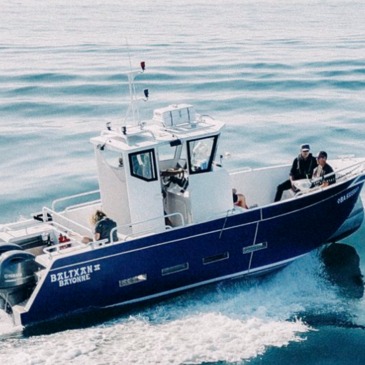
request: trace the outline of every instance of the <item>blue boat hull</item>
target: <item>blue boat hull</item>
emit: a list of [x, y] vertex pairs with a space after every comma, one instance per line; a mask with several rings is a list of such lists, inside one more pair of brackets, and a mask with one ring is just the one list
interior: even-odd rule
[[277, 204], [251, 210], [238, 214], [227, 214], [226, 217], [203, 223], [170, 230], [163, 233], [93, 249], [87, 252], [57, 258], [48, 272], [41, 278], [27, 304], [24, 311], [17, 313], [16, 322], [25, 325], [62, 316], [83, 310], [129, 304], [167, 295], [191, 288], [221, 280], [247, 275], [257, 275], [280, 267], [324, 244], [332, 237], [351, 213], [358, 199], [364, 180], [364, 175], [347, 182], [319, 192]]

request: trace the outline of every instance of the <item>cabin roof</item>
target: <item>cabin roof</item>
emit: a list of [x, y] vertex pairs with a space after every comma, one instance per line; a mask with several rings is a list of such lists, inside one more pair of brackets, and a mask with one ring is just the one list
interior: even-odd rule
[[[160, 109], [154, 110], [154, 116], [151, 120], [141, 122], [137, 125], [127, 125], [114, 128], [110, 127], [106, 130], [102, 131], [100, 136], [91, 138], [91, 143], [98, 146], [102, 146], [106, 145], [110, 148], [120, 151], [130, 151], [148, 148], [152, 148], [157, 145], [161, 145], [174, 142], [174, 141], [200, 138], [217, 134], [224, 127], [224, 123], [216, 120], [208, 116], [203, 116], [196, 114], [191, 105], [182, 104]], [[190, 113], [189, 119], [180, 118], [176, 121], [165, 118], [165, 114], [177, 113], [188, 109]], [[194, 118], [190, 119], [192, 114]]]

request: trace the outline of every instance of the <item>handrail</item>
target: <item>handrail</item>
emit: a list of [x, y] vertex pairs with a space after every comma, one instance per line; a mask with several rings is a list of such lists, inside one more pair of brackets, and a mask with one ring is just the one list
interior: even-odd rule
[[[42, 210], [43, 216], [47, 216], [47, 213], [49, 213], [54, 217], [59, 217], [59, 218], [64, 220], [67, 222], [71, 223], [71, 224], [89, 232], [92, 237], [93, 233], [91, 229], [80, 224], [75, 221], [68, 218], [44, 206]], [[70, 230], [70, 228], [59, 223], [53, 220], [52, 223], [52, 224], [62, 228], [67, 231], [68, 230]], [[71, 231], [73, 231], [72, 228]]]
[[90, 241], [90, 242], [86, 244], [76, 241], [78, 240], [71, 239], [70, 241], [54, 244], [50, 246], [43, 248], [43, 252], [46, 254], [49, 254], [49, 257], [52, 258], [52, 253], [57, 253], [57, 254], [66, 252], [68, 251], [62, 251], [63, 249], [70, 248], [70, 245], [72, 245], [71, 247], [75, 249], [81, 249], [86, 247], [90, 247], [95, 250], [95, 246], [103, 246], [109, 241], [106, 239], [104, 239], [96, 241]]
[[[361, 161], [354, 164], [332, 172], [318, 178], [308, 179], [304, 179], [307, 186], [301, 185], [296, 186], [300, 191], [296, 193], [294, 197], [298, 197], [310, 192], [318, 191], [322, 188], [321, 184], [329, 178], [333, 176], [337, 179], [335, 182], [331, 184], [331, 186], [341, 182], [341, 181], [345, 179], [349, 176], [354, 176], [357, 174], [365, 172], [365, 161]], [[357, 171], [357, 170], [362, 167], [362, 171]]]
[[14, 228], [21, 228], [27, 230], [27, 228], [29, 228], [33, 227], [33, 225], [29, 227], [28, 226], [29, 224], [34, 222], [34, 220], [32, 219], [28, 219], [26, 220], [20, 221], [3, 224], [0, 225], [0, 232], [9, 232], [10, 230], [14, 230]]
[[349, 166], [347, 166], [339, 170], [335, 171], [336, 174], [338, 174], [347, 170], [351, 170], [349, 172], [345, 173], [341, 176], [337, 176], [337, 179], [341, 179], [349, 175], [354, 173], [358, 168], [362, 167], [361, 173], [365, 171], [365, 161], [361, 161]]
[[100, 193], [100, 192], [99, 188], [98, 190], [95, 190], [88, 192], [76, 194], [69, 196], [57, 199], [52, 202], [52, 208], [50, 208], [54, 211], [56, 211], [56, 209], [55, 207], [58, 203], [67, 201], [68, 200], [74, 199], [80, 197], [81, 197], [98, 193]]
[[99, 203], [101, 203], [101, 199], [97, 199], [92, 201], [81, 203], [69, 206], [66, 209], [65, 207], [65, 211], [69, 212], [70, 211], [74, 209], [81, 208], [90, 205], [90, 206]]
[[[56, 252], [57, 253], [63, 252], [61, 250], [68, 248], [69, 248], [70, 245], [73, 245], [72, 247], [77, 248], [82, 248], [87, 246], [83, 244], [74, 240], [71, 240], [66, 242], [54, 244], [50, 246], [43, 248], [43, 252], [46, 254], [49, 254], [50, 258], [52, 257], [52, 253]], [[76, 243], [76, 246], [73, 246], [75, 245]]]
[[[110, 243], [119, 242], [119, 240], [114, 242], [113, 237], [113, 233], [116, 231], [120, 230], [125, 227], [130, 228], [139, 224], [144, 224], [148, 222], [163, 218], [165, 219], [171, 217], [176, 216], [180, 217], [181, 221], [181, 226], [185, 226], [185, 223], [184, 218], [182, 214], [178, 212], [174, 212], [176, 213], [167, 214], [163, 216], [152, 218], [147, 220], [130, 223], [115, 227], [111, 230], [110, 235]], [[137, 233], [133, 233], [125, 235], [124, 234], [123, 240], [126, 241], [129, 237], [141, 235], [155, 231], [152, 229], [147, 229], [145, 230]], [[167, 226], [169, 230], [172, 227], [168, 225], [165, 225], [165, 230]]]

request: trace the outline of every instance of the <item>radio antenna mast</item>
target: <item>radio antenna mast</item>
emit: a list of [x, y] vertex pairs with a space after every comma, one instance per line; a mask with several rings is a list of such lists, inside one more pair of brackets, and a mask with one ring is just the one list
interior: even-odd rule
[[[139, 100], [142, 99], [137, 97], [136, 93], [134, 79], [135, 81], [136, 76], [144, 72], [145, 68], [145, 61], [140, 62], [141, 70], [132, 70], [132, 65], [128, 41], [126, 40], [127, 44], [129, 63], [129, 67], [130, 69], [128, 73], [128, 78], [130, 98], [130, 104], [127, 111], [124, 124], [126, 125], [130, 117], [133, 125], [140, 125], [139, 106]], [[144, 91], [144, 97], [142, 100], [148, 100], [148, 91], [146, 88]]]

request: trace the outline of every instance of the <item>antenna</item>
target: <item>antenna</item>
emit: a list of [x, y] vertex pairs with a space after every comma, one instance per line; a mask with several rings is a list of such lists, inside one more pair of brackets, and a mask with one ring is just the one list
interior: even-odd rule
[[[140, 125], [139, 106], [139, 102], [141, 99], [137, 97], [136, 93], [134, 79], [135, 81], [136, 76], [144, 72], [146, 67], [145, 61], [140, 62], [140, 70], [132, 70], [131, 62], [131, 58], [129, 52], [129, 47], [128, 52], [130, 67], [130, 71], [128, 73], [129, 90], [130, 96], [130, 102], [125, 119], [125, 126], [130, 117], [133, 125]], [[147, 101], [148, 99], [149, 93], [148, 89], [144, 89], [144, 98], [141, 100]]]
[[128, 54], [129, 64], [130, 71], [132, 71], [132, 66], [131, 59], [130, 50], [128, 42], [128, 41], [127, 37], [125, 40], [126, 42], [127, 50]]

